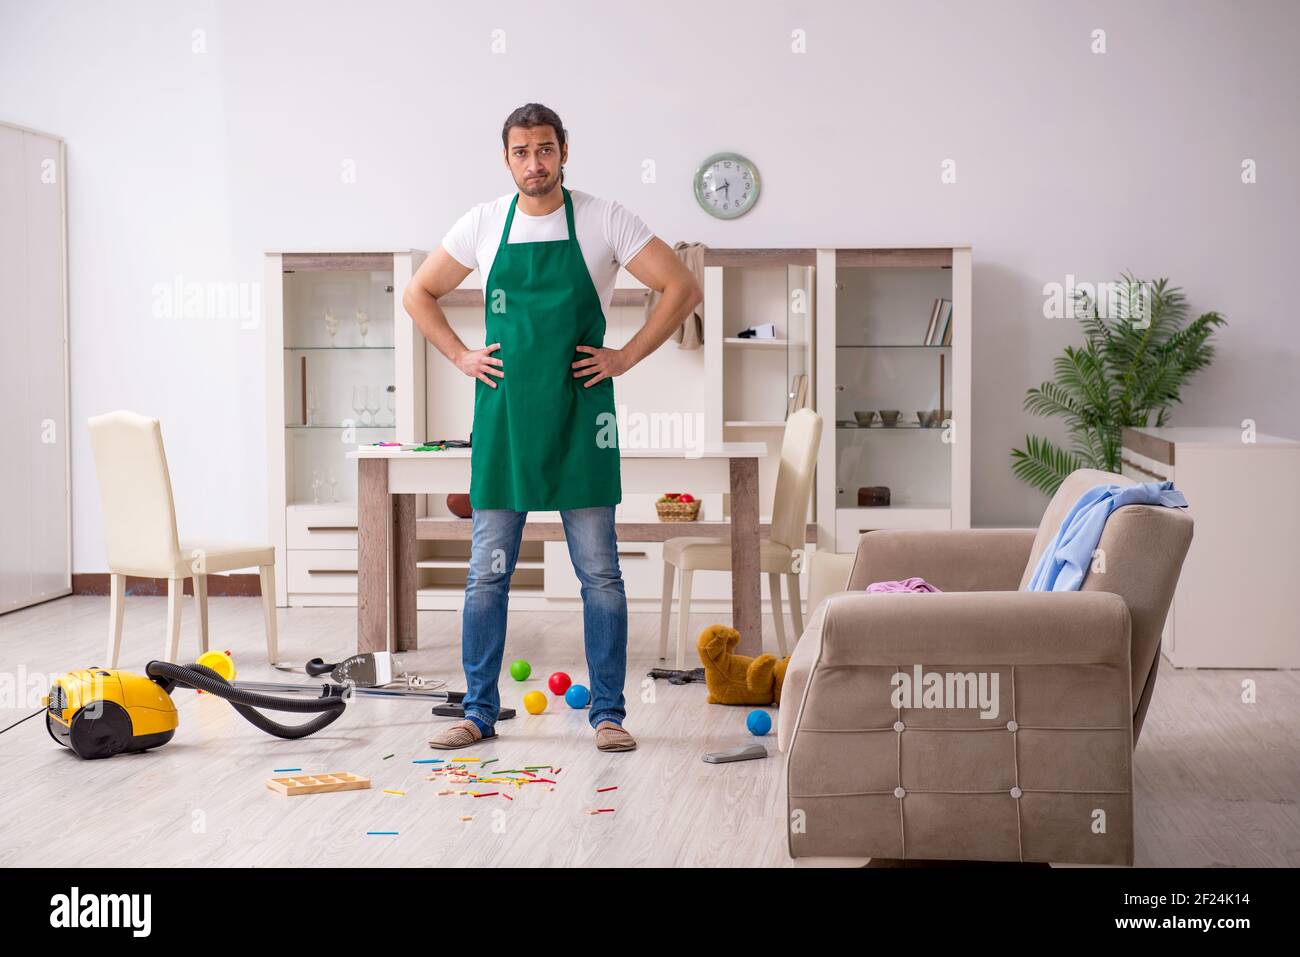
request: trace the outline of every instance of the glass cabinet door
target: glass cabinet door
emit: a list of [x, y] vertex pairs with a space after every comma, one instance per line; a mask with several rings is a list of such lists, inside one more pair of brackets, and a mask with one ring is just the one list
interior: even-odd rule
[[811, 373], [812, 361], [810, 334], [813, 310], [815, 266], [787, 265], [787, 311], [786, 320], [787, 340], [786, 363], [787, 400], [786, 417], [799, 408], [814, 406], [813, 382]]
[[358, 445], [393, 439], [396, 434], [394, 291], [391, 271], [303, 271], [284, 275], [284, 340], [287, 503], [291, 505], [356, 504], [356, 467], [345, 454]]
[[835, 392], [836, 508], [876, 507], [942, 509], [951, 507], [951, 387], [951, 270], [935, 267], [836, 266]]

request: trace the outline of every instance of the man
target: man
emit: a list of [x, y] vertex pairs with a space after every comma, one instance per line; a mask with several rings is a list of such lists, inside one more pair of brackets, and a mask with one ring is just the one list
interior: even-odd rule
[[[559, 117], [547, 107], [532, 102], [512, 112], [502, 128], [503, 158], [518, 191], [474, 207], [453, 226], [404, 290], [404, 305], [425, 337], [464, 374], [476, 380], [471, 453], [472, 544], [462, 623], [462, 659], [466, 677], [465, 718], [441, 730], [429, 741], [434, 748], [455, 749], [495, 736], [509, 588], [528, 510], [559, 510], [573, 566], [582, 584], [584, 639], [592, 696], [589, 719], [600, 751], [632, 751], [636, 740], [623, 728], [628, 609], [618, 560], [614, 515], [622, 496], [612, 380], [658, 349], [703, 298], [692, 274], [640, 219], [618, 204], [563, 187], [563, 167], [568, 157], [567, 136]], [[623, 348], [603, 347], [606, 319], [620, 265], [663, 297], [644, 326]], [[485, 346], [471, 349], [454, 333], [437, 301], [477, 268], [484, 278]]]

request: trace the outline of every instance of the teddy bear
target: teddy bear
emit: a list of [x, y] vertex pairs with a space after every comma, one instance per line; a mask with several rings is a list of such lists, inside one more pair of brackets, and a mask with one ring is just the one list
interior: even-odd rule
[[767, 653], [754, 658], [733, 653], [740, 638], [739, 632], [729, 626], [714, 624], [705, 629], [698, 638], [697, 649], [704, 667], [709, 703], [740, 705], [756, 705], [779, 704], [789, 657], [779, 659]]

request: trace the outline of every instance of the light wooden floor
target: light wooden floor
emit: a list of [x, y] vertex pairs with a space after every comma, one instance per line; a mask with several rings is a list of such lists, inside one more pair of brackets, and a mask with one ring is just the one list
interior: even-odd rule
[[[701, 754], [752, 741], [743, 725], [746, 709], [708, 706], [702, 686], [642, 681], [656, 661], [657, 614], [631, 615], [627, 725], [641, 745], [634, 753], [597, 753], [583, 713], [560, 709], [499, 724], [500, 738], [473, 752], [506, 768], [549, 763], [561, 767], [554, 792], [532, 785], [503, 798], [441, 797], [414, 759], [448, 755], [428, 749], [426, 739], [435, 722], [424, 703], [358, 699], [335, 725], [299, 743], [271, 738], [246, 723], [222, 700], [176, 691], [182, 724], [171, 744], [151, 753], [86, 763], [51, 741], [38, 717], [0, 737], [0, 866], [29, 865], [543, 865], [788, 866], [784, 833], [783, 762], [770, 736], [768, 760], [717, 766], [702, 763]], [[1165, 663], [1136, 758], [1137, 863], [1144, 866], [1300, 866], [1300, 674], [1281, 672], [1176, 672]], [[0, 617], [0, 727], [39, 707], [39, 700], [14, 700], [14, 683], [42, 687], [61, 671], [102, 663], [108, 612], [107, 598], [67, 598]], [[512, 613], [506, 659], [528, 658], [536, 676], [523, 685], [504, 679], [502, 703], [515, 706], [554, 669], [584, 680], [580, 613]], [[354, 610], [294, 609], [280, 611], [281, 656], [288, 662], [343, 657], [355, 646]], [[242, 678], [293, 681], [308, 679], [267, 669], [259, 603], [253, 599], [220, 598], [211, 600], [212, 647], [233, 649]], [[415, 666], [460, 688], [458, 613], [420, 613], [422, 650], [411, 656]], [[372, 791], [288, 799], [266, 790], [264, 780], [281, 767], [353, 772], [373, 778]], [[165, 599], [129, 598], [121, 667], [140, 670], [163, 646]], [[197, 653], [193, 607], [186, 605], [184, 659]], [[1258, 682], [1258, 704], [1240, 703], [1240, 682], [1247, 676]], [[614, 814], [586, 815], [595, 806], [616, 807]], [[368, 830], [400, 831], [397, 837], [366, 836]], [[692, 615], [693, 632], [714, 619]], [[404, 798], [381, 793], [384, 788], [406, 791]]]

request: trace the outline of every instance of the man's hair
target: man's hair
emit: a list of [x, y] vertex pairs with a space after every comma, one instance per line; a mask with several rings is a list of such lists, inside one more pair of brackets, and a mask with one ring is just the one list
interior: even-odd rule
[[[542, 126], [550, 126], [556, 133], [561, 156], [567, 140], [567, 134], [559, 117], [553, 110], [539, 103], [529, 103], [514, 110], [507, 118], [503, 126], [502, 135], [503, 148], [509, 149], [508, 135], [511, 129], [516, 127], [531, 128]], [[564, 171], [561, 165], [560, 178], [562, 184], [564, 179]]]

